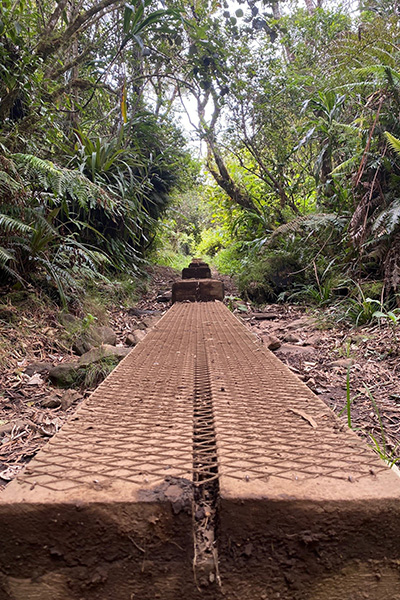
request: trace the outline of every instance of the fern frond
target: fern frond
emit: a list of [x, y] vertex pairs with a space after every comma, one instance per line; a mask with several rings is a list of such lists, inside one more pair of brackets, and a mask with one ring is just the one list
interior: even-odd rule
[[298, 233], [305, 229], [308, 230], [315, 231], [326, 228], [330, 226], [335, 228], [339, 231], [341, 231], [348, 220], [343, 217], [341, 217], [334, 213], [315, 213], [304, 216], [300, 216], [287, 223], [282, 225], [273, 231], [266, 243], [267, 247], [278, 237], [290, 233]]
[[389, 207], [382, 211], [377, 218], [376, 218], [372, 227], [372, 231], [375, 233], [379, 232], [380, 236], [384, 233], [392, 233], [400, 221], [400, 199], [397, 199], [391, 203]]
[[2, 247], [0, 247], [0, 266], [4, 266], [8, 261], [12, 260], [13, 257], [11, 253], [4, 248]]
[[33, 231], [33, 228], [19, 220], [4, 214], [0, 213], [0, 228], [6, 232], [16, 231], [20, 233], [28, 233]]
[[395, 152], [400, 154], [400, 140], [388, 132], [386, 131], [385, 130], [384, 134], [390, 146]]
[[388, 65], [382, 64], [375, 64], [355, 69], [354, 72], [359, 75], [363, 77], [367, 76], [376, 75], [381, 79], [387, 81], [393, 85], [397, 84], [398, 86], [400, 83], [400, 73]]
[[39, 187], [45, 191], [51, 192], [57, 198], [62, 198], [68, 196], [77, 201], [81, 208], [85, 209], [90, 208], [94, 208], [99, 202], [104, 206], [108, 205], [110, 197], [101, 187], [84, 176], [79, 170], [75, 170], [59, 167], [50, 161], [41, 159], [33, 155], [17, 153], [11, 156], [15, 163], [21, 170], [28, 182]]

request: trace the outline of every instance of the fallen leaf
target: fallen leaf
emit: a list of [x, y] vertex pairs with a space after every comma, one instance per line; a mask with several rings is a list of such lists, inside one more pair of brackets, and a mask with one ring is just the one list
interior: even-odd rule
[[15, 466], [10, 466], [6, 469], [1, 472], [0, 473], [0, 478], [6, 481], [10, 481], [16, 477], [21, 470], [22, 470], [23, 466], [19, 465], [13, 465]]
[[37, 373], [30, 377], [26, 383], [26, 385], [34, 386], [38, 385], [36, 386], [43, 385], [44, 381], [40, 375], [41, 374]]
[[316, 429], [317, 428], [317, 424], [315, 420], [313, 418], [303, 411], [295, 409], [287, 409], [291, 412], [298, 415], [308, 422], [312, 427]]

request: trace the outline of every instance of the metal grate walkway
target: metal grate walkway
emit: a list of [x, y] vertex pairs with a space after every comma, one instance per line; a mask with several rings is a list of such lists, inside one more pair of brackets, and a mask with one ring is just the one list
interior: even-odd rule
[[[6, 540], [0, 549], [0, 600], [89, 600], [166, 598], [172, 600], [205, 598], [218, 599], [352, 600], [362, 598], [399, 600], [400, 520], [400, 479], [352, 432], [342, 425], [328, 408], [241, 324], [220, 301], [203, 303], [177, 303], [78, 410], [72, 418], [0, 497], [0, 525]], [[357, 584], [355, 565], [364, 574]]]

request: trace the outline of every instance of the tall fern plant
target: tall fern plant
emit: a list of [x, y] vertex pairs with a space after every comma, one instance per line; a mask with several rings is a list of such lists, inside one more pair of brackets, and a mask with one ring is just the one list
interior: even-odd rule
[[[70, 209], [71, 202], [78, 202], [87, 212], [99, 204], [103, 206], [109, 202], [109, 195], [97, 185], [92, 183], [81, 172], [58, 167], [52, 163], [31, 155], [17, 154], [0, 160], [0, 192], [1, 198], [0, 221], [0, 279], [4, 280], [17, 279], [22, 282], [37, 280], [50, 283], [56, 288], [61, 303], [65, 306], [72, 295], [79, 287], [82, 276], [93, 277], [100, 276], [100, 268], [111, 263], [110, 259], [94, 245], [84, 244], [80, 238], [80, 232], [91, 225], [76, 221]], [[101, 233], [97, 232], [98, 238], [101, 239]]]

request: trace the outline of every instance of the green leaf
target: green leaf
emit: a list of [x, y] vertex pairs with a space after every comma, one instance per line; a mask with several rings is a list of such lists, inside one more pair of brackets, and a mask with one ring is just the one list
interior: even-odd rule
[[387, 314], [384, 313], [380, 311], [375, 311], [372, 316], [372, 317], [379, 318], [387, 318]]
[[388, 141], [390, 146], [395, 152], [400, 154], [400, 140], [388, 132], [386, 131], [385, 130], [384, 134]]
[[123, 29], [123, 30], [126, 35], [129, 31], [130, 24], [133, 12], [133, 8], [129, 5], [126, 5], [125, 8], [124, 12]]

